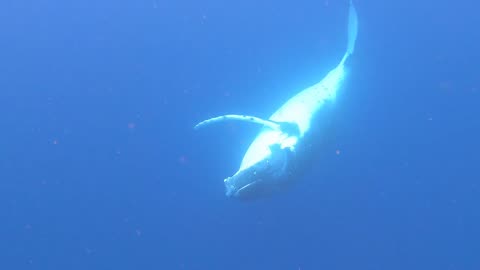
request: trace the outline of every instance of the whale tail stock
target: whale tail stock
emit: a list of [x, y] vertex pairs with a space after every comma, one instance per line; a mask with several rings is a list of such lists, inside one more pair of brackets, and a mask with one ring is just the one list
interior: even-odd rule
[[354, 52], [356, 40], [357, 39], [358, 27], [358, 18], [357, 13], [352, 1], [350, 0], [349, 14], [348, 21], [348, 40], [347, 49], [345, 53], [341, 62], [342, 66], [343, 65], [349, 56]]

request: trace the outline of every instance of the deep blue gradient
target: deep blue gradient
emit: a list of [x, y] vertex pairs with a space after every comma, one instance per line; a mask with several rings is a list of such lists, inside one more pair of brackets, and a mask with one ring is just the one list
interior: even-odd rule
[[214, 126], [197, 132], [191, 127], [205, 118], [226, 113], [244, 113], [266, 118], [293, 94], [318, 81], [339, 61], [346, 47], [348, 0], [259, 1], [181, 0], [100, 1], [4, 0], [0, 4], [0, 110], [2, 117], [0, 140], [0, 269], [113, 269], [306, 270], [311, 269], [480, 270], [480, 51], [480, 5], [474, 1], [425, 0], [421, 1], [355, 1], [359, 16], [359, 33], [355, 53], [349, 62], [349, 75], [338, 97], [332, 138], [302, 182], [288, 193], [248, 204], [225, 198], [223, 179], [235, 172], [248, 145], [259, 128], [248, 124], [236, 123]]

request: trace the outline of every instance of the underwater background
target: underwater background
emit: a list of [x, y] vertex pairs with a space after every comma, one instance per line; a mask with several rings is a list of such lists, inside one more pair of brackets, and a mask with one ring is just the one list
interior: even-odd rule
[[0, 106], [2, 132], [0, 138], [0, 269], [278, 269], [282, 270], [335, 269], [431, 269], [480, 270], [480, 119], [480, 30], [479, 3], [472, 0], [354, 1], [360, 21], [356, 49], [348, 63], [348, 76], [337, 98], [330, 139], [304, 178], [290, 191], [255, 202], [242, 202], [226, 197], [222, 180], [236, 172], [243, 155], [259, 127], [241, 123], [219, 124], [196, 132], [192, 127], [201, 120], [229, 112], [267, 117], [293, 94], [321, 80], [340, 61], [346, 46], [348, 0], [255, 1], [131, 0], [68, 1], [40, 0], [3, 0], [0, 4]]

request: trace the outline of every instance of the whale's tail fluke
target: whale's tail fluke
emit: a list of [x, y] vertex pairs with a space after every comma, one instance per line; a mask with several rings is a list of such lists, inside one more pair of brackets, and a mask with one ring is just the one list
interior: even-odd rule
[[341, 62], [341, 64], [345, 64], [344, 63], [349, 56], [354, 53], [355, 46], [358, 30], [358, 18], [357, 13], [355, 7], [352, 2], [351, 0], [350, 2], [349, 12], [348, 31], [348, 41], [347, 50]]

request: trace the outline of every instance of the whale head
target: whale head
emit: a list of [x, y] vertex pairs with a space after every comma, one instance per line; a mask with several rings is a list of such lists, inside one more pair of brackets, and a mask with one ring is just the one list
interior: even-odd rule
[[284, 189], [291, 181], [295, 165], [294, 159], [295, 157], [295, 151], [291, 148], [282, 148], [278, 143], [270, 147], [271, 151], [270, 155], [249, 167], [237, 171], [233, 176], [229, 177], [224, 180], [226, 191], [226, 196], [236, 198], [242, 200], [253, 200], [265, 197], [277, 191]]

